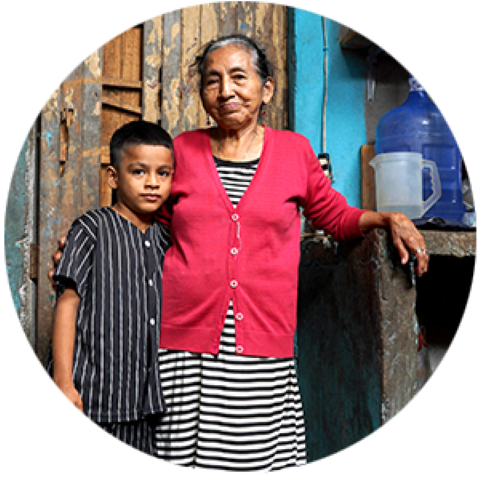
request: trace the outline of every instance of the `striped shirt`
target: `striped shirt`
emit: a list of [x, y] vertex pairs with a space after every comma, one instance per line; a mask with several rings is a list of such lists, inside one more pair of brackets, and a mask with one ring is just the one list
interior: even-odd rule
[[246, 162], [233, 162], [224, 160], [214, 157], [218, 173], [222, 183], [234, 207], [236, 207], [241, 198], [248, 187], [258, 167], [259, 159]]
[[165, 407], [159, 378], [157, 356], [160, 326], [161, 300], [161, 278], [164, 255], [170, 243], [168, 231], [157, 221], [143, 233], [136, 226], [109, 207], [88, 211], [73, 223], [67, 236], [64, 252], [53, 279], [58, 283], [58, 295], [64, 291], [66, 279], [73, 281], [81, 300], [78, 310], [73, 365], [73, 379], [75, 387], [81, 395], [85, 414], [95, 421], [101, 423], [137, 421], [147, 415], [165, 411]]

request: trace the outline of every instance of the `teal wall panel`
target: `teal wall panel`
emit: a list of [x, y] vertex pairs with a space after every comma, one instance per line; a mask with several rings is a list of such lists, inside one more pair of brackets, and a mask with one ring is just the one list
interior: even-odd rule
[[343, 194], [351, 205], [361, 207], [360, 146], [367, 143], [365, 117], [365, 60], [362, 55], [342, 49], [338, 38], [341, 25], [326, 18], [327, 43], [325, 48], [323, 33], [322, 16], [303, 10], [295, 9], [290, 13], [290, 39], [292, 64], [290, 72], [291, 129], [306, 136], [317, 154], [322, 152], [322, 111], [324, 99], [324, 55], [328, 54], [328, 79], [326, 128], [326, 151], [330, 156], [332, 162], [334, 177], [334, 187]]
[[9, 220], [5, 227], [5, 249], [6, 265], [12, 297], [18, 315], [22, 306], [21, 289], [24, 280], [23, 263], [23, 243], [26, 220], [27, 208], [27, 193], [25, 189], [26, 156], [28, 145], [28, 141], [26, 141], [23, 146], [18, 159], [11, 182], [7, 204], [6, 218]]

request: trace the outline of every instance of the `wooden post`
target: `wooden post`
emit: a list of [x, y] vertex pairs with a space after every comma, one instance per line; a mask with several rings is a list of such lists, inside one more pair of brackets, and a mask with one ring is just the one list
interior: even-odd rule
[[51, 254], [57, 249], [57, 239], [59, 235], [57, 209], [59, 198], [60, 150], [60, 130], [62, 99], [62, 91], [59, 87], [53, 94], [41, 112], [39, 183], [38, 241], [38, 295], [36, 341], [36, 352], [40, 360], [43, 361], [51, 338], [53, 315], [53, 309], [55, 302], [55, 293], [47, 277], [48, 271], [52, 266]]

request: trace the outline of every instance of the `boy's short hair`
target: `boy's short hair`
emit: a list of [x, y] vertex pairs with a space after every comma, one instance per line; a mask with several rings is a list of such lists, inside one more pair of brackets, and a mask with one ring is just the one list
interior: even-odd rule
[[172, 155], [172, 160], [174, 160], [174, 156], [173, 141], [170, 135], [161, 127], [157, 124], [142, 120], [133, 121], [124, 125], [115, 131], [110, 142], [110, 165], [118, 170], [118, 169], [123, 158], [123, 154], [126, 149], [133, 146], [145, 145], [150, 146], [163, 146], [169, 149]]

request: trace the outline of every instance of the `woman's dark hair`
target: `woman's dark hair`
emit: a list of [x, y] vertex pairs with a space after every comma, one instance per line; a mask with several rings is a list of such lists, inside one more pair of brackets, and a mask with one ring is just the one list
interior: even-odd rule
[[110, 142], [110, 163], [114, 168], [118, 169], [123, 158], [123, 154], [126, 149], [132, 146], [144, 145], [153, 146], [163, 146], [169, 149], [172, 155], [172, 159], [174, 159], [173, 142], [171, 136], [161, 127], [154, 123], [140, 120], [138, 121], [133, 121], [124, 125], [115, 131]]
[[204, 46], [200, 54], [197, 55], [191, 66], [197, 69], [200, 76], [200, 85], [203, 86], [204, 78], [204, 70], [205, 62], [209, 54], [219, 48], [229, 45], [237, 45], [248, 51], [251, 55], [252, 64], [258, 75], [263, 86], [268, 78], [269, 77], [273, 77], [273, 66], [267, 58], [263, 50], [250, 38], [241, 34], [234, 34], [216, 39], [211, 41]]

